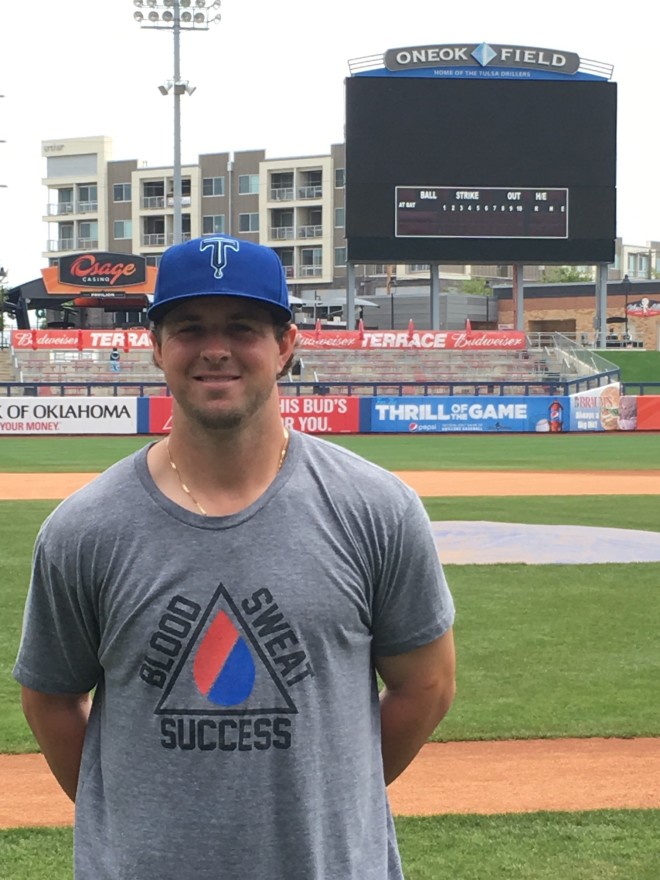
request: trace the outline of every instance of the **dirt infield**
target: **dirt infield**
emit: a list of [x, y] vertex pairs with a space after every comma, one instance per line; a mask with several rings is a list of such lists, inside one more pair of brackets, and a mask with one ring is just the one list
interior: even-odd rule
[[[406, 772], [389, 788], [393, 812], [399, 815], [425, 815], [449, 813], [475, 813], [486, 814], [548, 810], [587, 810], [603, 808], [660, 808], [660, 738], [618, 739], [593, 738], [504, 742], [478, 742], [427, 744]], [[467, 496], [504, 495], [660, 494], [660, 471], [595, 473], [573, 472], [552, 473], [510, 472], [402, 472], [398, 475], [421, 495]], [[0, 756], [0, 828], [27, 826], [51, 826], [71, 824], [74, 809], [53, 779], [41, 755]], [[37, 499], [56, 500], [88, 483], [95, 474], [0, 474], [0, 500]]]
[[[389, 789], [391, 805], [395, 815], [433, 815], [451, 813], [489, 814], [543, 810], [558, 811], [660, 807], [660, 739], [593, 739], [476, 742], [429, 744], [423, 748], [411, 766]], [[16, 756], [0, 756], [0, 785], [4, 795], [0, 803], [0, 827], [68, 825], [73, 821], [73, 806], [54, 781], [41, 754]]]
[[[660, 494], [660, 470], [634, 471], [580, 472], [450, 471], [400, 471], [397, 475], [422, 496], [486, 496], [579, 495]], [[54, 474], [32, 473], [2, 473], [0, 477], [0, 500], [32, 499], [55, 500], [62, 498], [90, 482], [96, 475], [92, 473], [68, 473]]]

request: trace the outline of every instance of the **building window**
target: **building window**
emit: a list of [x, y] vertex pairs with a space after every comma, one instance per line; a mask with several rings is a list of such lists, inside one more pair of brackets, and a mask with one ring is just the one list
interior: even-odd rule
[[335, 171], [335, 188], [341, 188], [345, 187], [345, 168], [336, 168]]
[[306, 171], [301, 171], [299, 175], [299, 184], [297, 188], [297, 198], [304, 199], [317, 199], [321, 198], [323, 193], [322, 178], [322, 170], [316, 169], [311, 169]]
[[335, 249], [335, 266], [342, 266], [346, 265], [347, 253], [346, 247], [339, 247]]
[[343, 228], [345, 224], [345, 207], [336, 207], [335, 210], [335, 227]]
[[205, 215], [202, 219], [202, 232], [204, 235], [211, 234], [225, 234], [225, 217], [224, 213], [219, 215]]
[[[187, 207], [191, 205], [191, 179], [188, 177], [181, 179], [181, 194], [182, 198], [181, 202], [182, 206]], [[168, 188], [167, 207], [173, 207], [174, 203], [174, 181], [172, 180], [168, 182]]]
[[147, 180], [143, 182], [143, 192], [145, 198], [151, 198], [164, 195], [165, 188], [163, 180]]
[[295, 194], [294, 185], [294, 176], [293, 172], [272, 172], [270, 175], [270, 199], [274, 201], [281, 201], [292, 200]]
[[74, 203], [74, 197], [73, 188], [68, 187], [66, 188], [62, 188], [57, 191], [58, 200], [56, 208], [56, 213], [59, 214], [73, 213]]
[[131, 183], [120, 183], [113, 185], [113, 202], [130, 202], [132, 197], [131, 192]]
[[202, 194], [204, 197], [211, 196], [225, 196], [225, 179], [223, 175], [218, 177], [203, 178], [202, 187]]
[[97, 221], [81, 221], [79, 225], [79, 236], [78, 247], [84, 249], [98, 247], [98, 225]]
[[322, 262], [322, 248], [303, 248], [301, 252], [302, 264], [305, 265], [314, 265], [321, 266]]
[[120, 221], [114, 221], [114, 227], [113, 236], [115, 240], [132, 239], [132, 220], [122, 220]]
[[243, 214], [239, 214], [239, 232], [259, 232], [259, 213], [245, 213]]
[[162, 255], [160, 254], [155, 254], [153, 255], [146, 255], [145, 258], [146, 265], [149, 266], [158, 267], [160, 263]]
[[322, 273], [322, 248], [302, 248], [300, 252], [300, 264], [298, 270], [298, 275], [302, 277], [319, 277]]
[[90, 184], [88, 185], [80, 185], [78, 188], [78, 204], [77, 208], [81, 213], [90, 212], [95, 212], [98, 210], [97, 189], [96, 184]]
[[59, 238], [56, 244], [55, 250], [69, 250], [74, 249], [75, 245], [74, 236], [74, 225], [71, 223], [62, 223], [58, 225], [58, 230]]
[[238, 190], [239, 194], [255, 194], [259, 192], [259, 174], [249, 174], [247, 175], [239, 175], [238, 180]]
[[79, 185], [79, 197], [81, 201], [97, 201], [97, 187], [94, 183], [89, 185]]

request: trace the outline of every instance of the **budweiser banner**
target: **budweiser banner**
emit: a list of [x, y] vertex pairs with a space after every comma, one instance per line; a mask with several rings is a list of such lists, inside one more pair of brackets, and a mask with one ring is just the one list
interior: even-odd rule
[[[526, 348], [526, 334], [521, 331], [415, 331], [304, 331], [299, 331], [299, 345], [304, 350], [335, 349], [359, 349], [368, 350], [391, 349], [485, 350], [522, 350]], [[12, 332], [12, 346], [17, 349], [98, 349], [117, 348], [127, 351], [134, 349], [151, 349], [150, 332], [146, 328], [131, 330], [79, 330], [75, 329], [29, 330], [16, 330]]]
[[65, 349], [108, 349], [117, 348], [127, 351], [134, 349], [149, 350], [152, 346], [150, 334], [147, 329], [125, 330], [127, 331], [105, 330], [48, 329], [44, 330], [12, 330], [11, 344], [14, 349], [56, 349], [60, 350]]
[[473, 330], [451, 331], [351, 331], [333, 330], [315, 331], [304, 330], [299, 332], [299, 344], [302, 349], [363, 349], [367, 350], [390, 349], [498, 350], [522, 350], [526, 348], [526, 334], [521, 331], [481, 331]]

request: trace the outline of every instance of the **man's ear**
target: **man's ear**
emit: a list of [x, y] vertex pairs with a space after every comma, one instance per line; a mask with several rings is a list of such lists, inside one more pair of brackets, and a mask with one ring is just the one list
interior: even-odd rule
[[280, 350], [280, 356], [281, 360], [280, 367], [287, 363], [293, 356], [296, 346], [296, 341], [298, 330], [296, 326], [293, 323], [283, 334], [279, 344]]
[[162, 370], [162, 363], [161, 348], [158, 334], [152, 329], [150, 334], [152, 345], [152, 359], [154, 364], [157, 368]]

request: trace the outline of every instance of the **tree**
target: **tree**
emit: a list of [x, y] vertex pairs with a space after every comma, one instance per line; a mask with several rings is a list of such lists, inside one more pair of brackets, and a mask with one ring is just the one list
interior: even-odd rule
[[492, 293], [490, 286], [484, 278], [471, 278], [463, 282], [462, 291], [466, 294], [470, 294], [486, 296]]
[[592, 274], [576, 266], [546, 266], [541, 273], [541, 281], [547, 283], [564, 283], [587, 282], [593, 281]]

